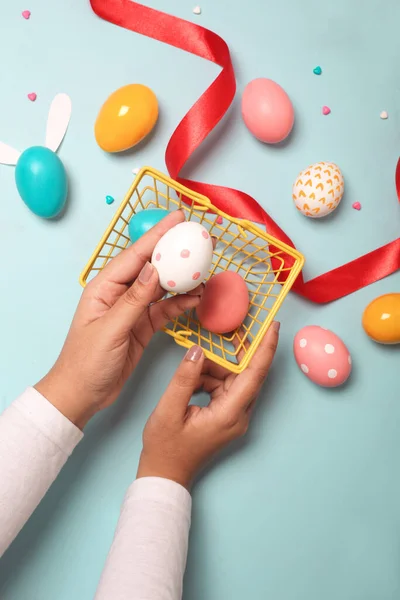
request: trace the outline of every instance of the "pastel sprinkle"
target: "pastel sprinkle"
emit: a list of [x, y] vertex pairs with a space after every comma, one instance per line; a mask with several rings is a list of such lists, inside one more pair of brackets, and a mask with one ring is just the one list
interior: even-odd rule
[[139, 173], [140, 169], [138, 168], [134, 168], [133, 170], [132, 168], [132, 172], [135, 176], [136, 175]]
[[358, 211], [360, 211], [362, 207], [362, 206], [360, 202], [356, 202], [352, 204], [352, 208]]
[[206, 239], [210, 238], [209, 237], [208, 231], [207, 233], [204, 229], [202, 232], [202, 236]]
[[161, 255], [162, 254], [158, 253], [156, 255], [156, 259], [158, 262], [161, 258]]
[[23, 18], [27, 20], [30, 18], [31, 14], [32, 13], [28, 10], [25, 10], [21, 13]]
[[313, 73], [316, 75], [320, 75], [322, 74], [322, 70], [320, 66], [318, 66], [313, 69]]
[[200, 15], [201, 13], [201, 7], [199, 6], [195, 6], [193, 9], [193, 13], [196, 15]]
[[114, 198], [112, 196], [108, 195], [106, 197], [106, 202], [109, 206], [110, 205], [114, 202]]
[[380, 114], [380, 118], [384, 120], [388, 119], [388, 115], [387, 111], [382, 111]]
[[27, 96], [30, 101], [34, 102], [37, 98], [37, 94], [35, 93], [29, 93]]
[[172, 288], [175, 287], [176, 287], [176, 282], [172, 280], [168, 280], [170, 281], [167, 281], [167, 285]]
[[183, 258], [188, 258], [190, 255], [190, 251], [186, 249], [185, 249], [181, 251], [180, 256]]
[[224, 224], [223, 223], [223, 218], [221, 216], [217, 216], [216, 223], [220, 225]]
[[196, 281], [197, 280], [198, 280], [201, 274], [200, 272], [197, 272], [193, 274], [192, 279]]
[[325, 116], [330, 114], [331, 113], [331, 109], [327, 106], [323, 106], [322, 109], [322, 114], [325, 115]]

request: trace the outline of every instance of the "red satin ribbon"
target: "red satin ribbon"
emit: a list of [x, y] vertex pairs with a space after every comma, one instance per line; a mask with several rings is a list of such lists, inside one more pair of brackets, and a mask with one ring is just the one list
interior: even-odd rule
[[[130, 0], [90, 0], [93, 11], [104, 20], [171, 45], [211, 61], [222, 67], [222, 71], [180, 122], [170, 140], [166, 150], [166, 163], [170, 176], [195, 191], [209, 197], [213, 204], [234, 217], [247, 219], [265, 225], [268, 233], [289, 245], [295, 247], [290, 238], [252, 197], [238, 190], [184, 179], [178, 176], [184, 165], [229, 109], [236, 91], [235, 77], [228, 46], [224, 40], [215, 33], [195, 24], [144, 6]], [[400, 269], [400, 237], [390, 243], [352, 261], [306, 282], [299, 276], [292, 289], [314, 303], [325, 303], [337, 300], [385, 277]], [[396, 171], [396, 188], [400, 202], [400, 159]]]

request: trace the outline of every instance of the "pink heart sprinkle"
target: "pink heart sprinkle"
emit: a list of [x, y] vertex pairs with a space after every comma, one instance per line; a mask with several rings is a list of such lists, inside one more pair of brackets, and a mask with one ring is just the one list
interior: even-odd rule
[[356, 202], [352, 204], [352, 208], [359, 211], [360, 209], [361, 211], [362, 206], [360, 202]]
[[217, 216], [216, 223], [220, 225], [223, 224], [223, 218], [221, 216]]
[[34, 102], [36, 100], [37, 96], [37, 94], [35, 93], [29, 93], [27, 96], [30, 101]]
[[32, 13], [28, 10], [24, 10], [22, 13], [22, 17], [27, 20], [30, 18], [31, 14]]
[[331, 109], [327, 106], [323, 106], [322, 109], [323, 116], [324, 115], [329, 115], [331, 113]]

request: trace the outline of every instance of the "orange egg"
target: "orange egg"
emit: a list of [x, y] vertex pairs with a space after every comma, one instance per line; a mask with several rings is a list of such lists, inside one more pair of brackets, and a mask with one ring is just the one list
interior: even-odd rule
[[362, 324], [365, 331], [370, 338], [379, 343], [386, 344], [400, 344], [400, 293], [394, 293], [381, 296], [372, 301], [367, 307], [364, 312], [362, 320]]
[[132, 84], [121, 87], [111, 94], [100, 109], [95, 124], [95, 137], [99, 146], [106, 152], [120, 152], [135, 146], [149, 134], [155, 125], [158, 117], [158, 104], [156, 96], [149, 87], [139, 84]]

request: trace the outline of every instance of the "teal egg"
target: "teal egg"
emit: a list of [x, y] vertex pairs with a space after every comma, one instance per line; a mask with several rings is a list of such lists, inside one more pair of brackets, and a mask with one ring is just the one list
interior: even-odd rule
[[22, 153], [17, 162], [15, 172], [15, 178], [18, 191], [22, 199], [31, 211], [37, 215], [44, 218], [52, 218], [57, 216], [63, 209], [66, 201], [68, 190], [67, 177], [65, 169], [63, 164], [56, 154], [48, 148], [40, 146], [35, 146], [29, 148]]
[[156, 208], [154, 209], [145, 209], [133, 215], [130, 220], [128, 226], [129, 236], [133, 244], [142, 236], [166, 216], [171, 212], [164, 209]]

